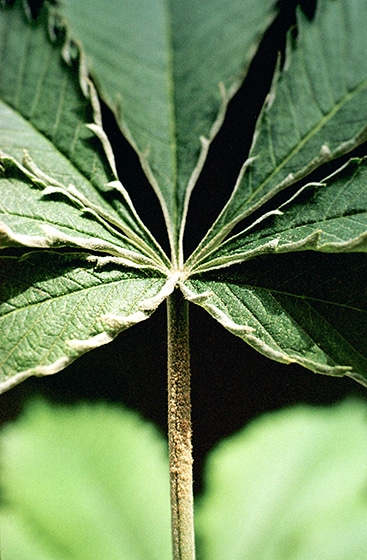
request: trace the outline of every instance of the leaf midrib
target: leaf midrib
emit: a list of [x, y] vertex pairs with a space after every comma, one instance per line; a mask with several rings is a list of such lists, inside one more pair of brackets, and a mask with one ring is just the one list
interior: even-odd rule
[[[166, 22], [166, 36], [168, 59], [167, 64], [168, 68], [167, 81], [167, 93], [169, 108], [169, 133], [171, 150], [172, 164], [172, 172], [173, 170], [172, 181], [173, 191], [177, 199], [178, 164], [177, 159], [177, 117], [175, 109], [176, 105], [175, 101], [174, 60], [173, 26], [172, 19], [172, 13], [171, 0], [164, 0], [165, 4]], [[178, 252], [177, 241], [177, 233], [180, 228], [180, 224], [177, 224], [177, 213], [178, 207], [177, 203], [170, 210], [167, 218], [172, 224], [167, 223], [167, 228], [176, 224], [177, 231], [167, 232], [171, 241], [171, 257], [173, 266], [178, 267], [180, 258]], [[174, 238], [170, 237], [174, 234]]]
[[276, 294], [287, 297], [299, 299], [307, 301], [330, 305], [337, 307], [341, 307], [349, 310], [358, 312], [363, 313], [363, 312], [367, 313], [365, 310], [349, 305], [330, 301], [315, 297], [307, 296], [291, 293], [277, 289], [268, 288], [249, 284], [237, 284], [234, 282], [227, 282], [211, 280], [208, 282], [213, 282], [227, 286], [235, 296], [235, 294], [230, 287], [234, 286], [239, 287], [250, 290], [260, 290], [267, 293], [271, 295]]

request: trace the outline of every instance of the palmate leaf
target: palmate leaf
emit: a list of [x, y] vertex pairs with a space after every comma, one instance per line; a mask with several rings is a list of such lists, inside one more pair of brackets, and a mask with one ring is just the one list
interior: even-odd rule
[[[254, 49], [273, 14], [274, 2], [251, 3], [249, 9], [241, 2], [206, 1], [201, 3], [160, 2], [113, 0], [107, 10], [101, 3], [68, 1], [54, 8], [45, 8], [37, 21], [27, 22], [20, 1], [0, 10], [0, 154], [1, 158], [0, 241], [5, 251], [0, 263], [3, 281], [1, 328], [7, 333], [14, 316], [23, 322], [15, 337], [3, 337], [4, 389], [30, 374], [55, 372], [84, 351], [109, 340], [125, 327], [147, 317], [178, 285], [188, 299], [204, 307], [228, 329], [271, 358], [288, 363], [294, 361], [317, 372], [338, 375], [347, 374], [365, 383], [367, 354], [359, 334], [366, 325], [365, 266], [361, 255], [328, 256], [315, 253], [366, 252], [366, 160], [353, 160], [321, 182], [307, 184], [307, 175], [320, 165], [354, 149], [366, 139], [367, 73], [364, 36], [365, 4], [362, 0], [320, 0], [314, 22], [298, 14], [298, 38], [289, 37], [285, 68], [277, 71], [273, 86], [259, 118], [252, 148], [229, 202], [198, 249], [183, 263], [182, 240], [189, 198], [205, 158], [207, 149], [223, 118], [226, 105], [244, 77]], [[114, 155], [102, 121], [95, 83], [114, 112], [121, 129], [135, 148], [160, 201], [165, 218], [172, 251], [171, 262], [142, 223], [116, 173]], [[54, 339], [55, 354], [38, 354], [27, 331], [28, 318]], [[268, 207], [251, 221], [251, 214], [289, 186], [288, 202]], [[57, 310], [65, 305], [76, 310], [82, 292], [93, 294], [93, 305], [67, 315]], [[32, 287], [33, 279], [41, 283], [43, 293], [50, 294], [48, 307], [40, 296], [38, 284]], [[19, 257], [19, 247], [46, 251]], [[10, 269], [19, 290], [9, 295]], [[79, 336], [67, 322], [83, 324]], [[110, 300], [109, 283], [119, 290]], [[305, 186], [297, 193], [296, 183], [303, 178]], [[9, 314], [8, 297], [17, 314]], [[352, 270], [359, 270], [356, 281], [350, 279]], [[24, 293], [31, 304], [29, 318]], [[228, 237], [237, 224], [239, 233]], [[47, 321], [36, 318], [47, 313]], [[63, 282], [64, 273], [72, 282]], [[26, 278], [24, 291], [19, 287]]]
[[[0, 270], [2, 281], [1, 327], [3, 333], [1, 370], [3, 391], [30, 374], [48, 374], [59, 370], [84, 351], [111, 340], [119, 331], [147, 317], [173, 289], [179, 273], [169, 271], [169, 261], [138, 217], [124, 188], [118, 180], [111, 146], [102, 126], [99, 102], [85, 63], [85, 55], [79, 43], [74, 41], [57, 13], [45, 8], [37, 21], [28, 22], [19, 0], [12, 8], [3, 6], [0, 13], [1, 69], [0, 89], [1, 163], [1, 246], [6, 249], [22, 246], [38, 249], [78, 248], [86, 254], [27, 253], [19, 258], [11, 252], [1, 259]], [[159, 79], [168, 99], [165, 110], [169, 112], [169, 122], [163, 121], [172, 136], [173, 112], [180, 112], [180, 142], [169, 150], [171, 160], [182, 160], [182, 150], [187, 148], [187, 137], [194, 124], [187, 170], [182, 173], [181, 194], [173, 194], [170, 218], [178, 236], [182, 217], [184, 184], [191, 175], [196, 178], [212, 137], [217, 129], [229, 98], [239, 85], [250, 59], [249, 50], [260, 36], [270, 18], [274, 1], [268, 1], [249, 18], [242, 13], [242, 22], [246, 21], [246, 34], [232, 33], [240, 26], [234, 13], [228, 12], [230, 26], [219, 34], [213, 32], [222, 25], [218, 17], [206, 22], [204, 15], [209, 15], [210, 5], [203, 6], [200, 14], [194, 14], [203, 29], [193, 28], [197, 36], [195, 49], [209, 39], [212, 63], [210, 68], [191, 60], [181, 36], [174, 39], [185, 46], [173, 70], [171, 57], [177, 54], [171, 43], [165, 39], [163, 55], [169, 67]], [[183, 118], [183, 97], [179, 110], [174, 103], [171, 88], [174, 81], [182, 80], [182, 61], [188, 63], [195, 79], [186, 81], [190, 89], [178, 87], [179, 95], [190, 96], [199, 76], [200, 106], [188, 121]], [[173, 32], [168, 22], [169, 10], [163, 4], [156, 13], [167, 34]], [[142, 26], [148, 12], [140, 7], [135, 14], [135, 25]], [[183, 8], [174, 16], [176, 31], [182, 31], [178, 23]], [[162, 41], [161, 28], [153, 28], [157, 42]], [[220, 44], [229, 47], [219, 62]], [[121, 71], [117, 76], [126, 88], [126, 75]], [[91, 295], [90, 303], [81, 305], [85, 295]], [[110, 24], [115, 22], [115, 11], [110, 11]], [[166, 172], [158, 159], [154, 167]], [[159, 105], [160, 88], [153, 100]], [[152, 53], [151, 45], [147, 41], [145, 49]], [[186, 31], [191, 28], [192, 20], [186, 23]], [[113, 299], [122, 299], [113, 307]], [[225, 72], [220, 72], [226, 59]], [[105, 11], [97, 10], [99, 18]], [[208, 115], [201, 113], [204, 105]]]
[[111, 0], [107, 6], [97, 0], [66, 1], [61, 4], [61, 11], [70, 23], [71, 36], [82, 41], [85, 47], [87, 59], [94, 71], [103, 96], [114, 110], [123, 131], [139, 153], [142, 164], [159, 198], [165, 217], [175, 265], [182, 265], [182, 236], [189, 198], [204, 161], [209, 143], [221, 123], [227, 103], [241, 83], [257, 42], [274, 14], [275, 0], [267, 0], [255, 3], [250, 0], [204, 0], [200, 2], [193, 0]]

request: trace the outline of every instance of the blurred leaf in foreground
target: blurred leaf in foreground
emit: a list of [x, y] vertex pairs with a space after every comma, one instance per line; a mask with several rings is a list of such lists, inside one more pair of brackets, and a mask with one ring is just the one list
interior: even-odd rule
[[[104, 557], [121, 560], [170, 559], [170, 546], [167, 467], [163, 440], [153, 427], [139, 419], [136, 414], [104, 405], [84, 405], [73, 408], [55, 407], [38, 402], [30, 406], [23, 417], [3, 430], [2, 507], [2, 547], [5, 560], [85, 560]], [[198, 557], [205, 560], [250, 558], [254, 560], [364, 560], [367, 556], [367, 409], [364, 403], [350, 401], [330, 408], [302, 406], [266, 415], [217, 447], [210, 455], [206, 471], [207, 488], [196, 506], [197, 517]]]
[[361, 560], [367, 558], [367, 411], [363, 403], [349, 401], [330, 408], [316, 408], [301, 406], [264, 416], [244, 430], [221, 444], [212, 452], [207, 465], [207, 486], [197, 511], [197, 531], [207, 559], [256, 560]]
[[101, 405], [82, 405], [74, 408], [56, 407], [38, 402], [31, 405], [21, 419], [3, 431], [3, 470], [2, 550], [5, 560], [84, 560], [102, 558], [113, 560], [164, 560], [170, 558], [171, 543], [169, 521], [169, 484], [165, 441], [152, 426], [142, 421], [135, 413]]

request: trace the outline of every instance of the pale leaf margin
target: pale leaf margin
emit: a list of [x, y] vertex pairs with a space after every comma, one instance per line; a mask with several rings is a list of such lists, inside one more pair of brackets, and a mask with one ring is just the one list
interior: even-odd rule
[[[91, 202], [71, 184], [67, 187], [57, 181], [40, 170], [25, 151], [22, 163], [7, 155], [0, 151], [0, 170], [12, 172], [15, 167], [31, 185], [42, 189], [41, 198], [55, 194], [61, 195], [67, 202], [79, 208], [81, 215], [89, 214], [117, 239], [115, 244], [99, 238], [90, 237], [86, 231], [83, 236], [78, 236], [73, 232], [67, 233], [47, 223], [47, 219], [40, 227], [40, 235], [30, 235], [14, 231], [6, 224], [0, 222], [0, 247], [5, 248], [19, 245], [24, 247], [50, 249], [62, 246], [75, 247], [96, 252], [100, 252], [111, 255], [110, 259], [114, 259], [120, 264], [124, 264], [129, 267], [140, 268], [151, 268], [166, 273], [167, 269], [165, 264], [149, 246], [135, 240], [136, 236], [131, 230], [126, 231], [121, 222], [115, 220], [113, 216]], [[119, 236], [123, 240], [125, 245], [131, 248], [124, 248], [118, 241]]]
[[[320, 182], [316, 183], [310, 182], [301, 187], [290, 199], [283, 203], [279, 207], [264, 214], [246, 229], [223, 242], [219, 249], [208, 254], [207, 258], [202, 265], [198, 264], [195, 268], [196, 273], [214, 270], [237, 264], [258, 256], [268, 254], [279, 254], [309, 250], [319, 252], [332, 253], [367, 252], [367, 205], [364, 211], [360, 207], [352, 209], [346, 200], [347, 206], [339, 217], [333, 214], [333, 206], [338, 203], [343, 191], [347, 191], [357, 180], [363, 190], [363, 179], [367, 174], [367, 157], [360, 158], [352, 158]], [[317, 206], [329, 210], [325, 214], [321, 214], [312, 220], [305, 219], [314, 212]], [[287, 215], [298, 210], [299, 223], [287, 224]], [[308, 200], [304, 204], [298, 200], [303, 196], [311, 197], [313, 192], [312, 209]], [[330, 197], [327, 209], [326, 198], [328, 191], [333, 191], [334, 200]], [[349, 220], [354, 220], [355, 232], [350, 232]], [[338, 231], [330, 229], [330, 222], [334, 223]]]

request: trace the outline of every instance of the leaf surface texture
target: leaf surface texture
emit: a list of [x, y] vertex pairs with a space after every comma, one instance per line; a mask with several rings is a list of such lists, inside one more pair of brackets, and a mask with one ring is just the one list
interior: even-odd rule
[[109, 263], [82, 253], [31, 252], [20, 258], [3, 256], [0, 260], [0, 276], [3, 296], [3, 301], [0, 305], [0, 327], [3, 334], [0, 341], [1, 359], [0, 369], [2, 390], [6, 390], [31, 375], [44, 375], [56, 373], [84, 352], [109, 342], [121, 331], [147, 318], [167, 295], [160, 295], [165, 283], [165, 278], [152, 274], [116, 266], [113, 261]]

